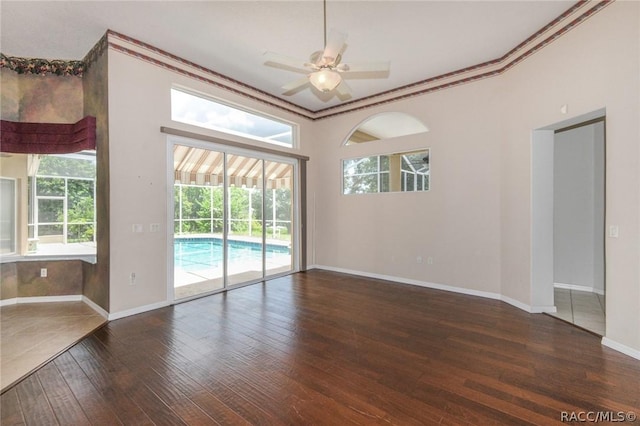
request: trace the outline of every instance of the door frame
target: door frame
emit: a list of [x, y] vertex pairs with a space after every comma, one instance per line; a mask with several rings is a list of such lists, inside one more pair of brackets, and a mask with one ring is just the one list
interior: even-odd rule
[[[306, 216], [304, 205], [306, 197], [305, 185], [306, 165], [307, 157], [278, 151], [214, 137], [171, 129], [162, 128], [163, 133], [167, 133], [167, 190], [166, 194], [167, 204], [167, 251], [166, 255], [167, 273], [167, 299], [170, 304], [180, 303], [213, 294], [250, 285], [267, 280], [291, 274], [306, 269], [305, 251], [306, 239], [303, 233]], [[221, 152], [225, 155], [224, 212], [228, 201], [226, 191], [228, 183], [226, 177], [226, 155], [230, 154], [257, 158], [264, 161], [273, 161], [291, 164], [293, 169], [292, 213], [294, 224], [292, 228], [292, 267], [290, 271], [270, 275], [266, 275], [264, 250], [263, 254], [263, 277], [229, 286], [227, 280], [226, 254], [227, 250], [226, 216], [225, 216], [223, 245], [224, 257], [223, 288], [176, 300], [174, 289], [174, 187], [175, 179], [173, 153], [174, 145], [179, 145]], [[263, 226], [263, 248], [265, 238]]]
[[[553, 163], [555, 136], [556, 131], [584, 125], [606, 118], [606, 109], [602, 108], [576, 117], [533, 130], [531, 137], [531, 299], [531, 313], [556, 312], [554, 297], [554, 267], [553, 190], [554, 181], [553, 170]], [[605, 126], [604, 211], [605, 231], [606, 229], [607, 205], [606, 130]], [[607, 240], [605, 234], [604, 243], [605, 258], [604, 263], [605, 279], [605, 290], [607, 285], [606, 273], [607, 265]]]

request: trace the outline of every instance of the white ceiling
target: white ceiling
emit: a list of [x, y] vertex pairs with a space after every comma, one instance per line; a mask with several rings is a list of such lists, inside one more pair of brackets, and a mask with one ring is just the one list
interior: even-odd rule
[[[0, 4], [1, 22], [0, 49], [5, 55], [51, 59], [82, 59], [108, 29], [124, 34], [311, 110], [316, 111], [341, 103], [337, 97], [304, 90], [290, 97], [281, 96], [281, 86], [302, 76], [293, 72], [264, 66], [263, 52], [271, 51], [306, 60], [311, 53], [323, 48], [323, 4], [321, 0], [284, 1], [11, 1], [2, 0]], [[327, 0], [327, 27], [348, 32], [347, 48], [342, 57], [345, 63], [390, 60], [391, 73], [387, 79], [348, 80], [354, 100], [500, 57], [571, 7], [576, 1], [549, 0], [545, 1], [392, 1], [362, 0], [357, 1]]]

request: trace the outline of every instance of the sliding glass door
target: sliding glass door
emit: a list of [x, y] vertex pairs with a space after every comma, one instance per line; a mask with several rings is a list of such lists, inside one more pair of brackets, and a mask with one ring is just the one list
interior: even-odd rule
[[262, 222], [258, 219], [262, 216], [263, 202], [263, 160], [259, 158], [231, 154], [227, 155], [227, 168], [230, 181], [227, 189], [228, 193], [227, 250], [226, 262], [227, 266], [227, 284], [232, 285], [256, 280], [264, 276], [263, 266], [264, 248], [263, 234], [264, 228]]
[[224, 288], [224, 247], [223, 243], [224, 225], [224, 152], [179, 145], [175, 145], [173, 150], [174, 160], [174, 250], [173, 254], [174, 276], [174, 298], [180, 299], [213, 291]]
[[291, 160], [270, 158], [260, 153], [232, 151], [224, 147], [213, 149], [180, 143], [173, 145], [173, 206], [174, 212], [173, 255], [173, 283], [174, 299], [184, 299], [262, 280], [266, 277], [294, 271], [296, 225], [295, 216], [295, 163]]
[[265, 161], [265, 171], [267, 187], [265, 193], [265, 207], [264, 211], [265, 237], [268, 249], [265, 255], [265, 267], [267, 275], [275, 274], [291, 270], [293, 266], [292, 246], [294, 242], [292, 238], [294, 228], [293, 165], [281, 162], [271, 161]]

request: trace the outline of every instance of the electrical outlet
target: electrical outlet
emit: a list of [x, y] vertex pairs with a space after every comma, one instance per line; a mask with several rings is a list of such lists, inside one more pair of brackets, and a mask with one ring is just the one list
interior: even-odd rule
[[160, 227], [160, 224], [158, 223], [151, 223], [150, 226], [150, 232], [154, 233], [159, 231]]
[[136, 273], [134, 272], [133, 271], [130, 275], [130, 285], [135, 285], [136, 283]]
[[427, 264], [432, 265], [433, 263], [433, 257], [428, 257], [427, 260]]
[[43, 278], [48, 276], [48, 272], [47, 268], [41, 268], [40, 271], [40, 277], [44, 277]]
[[423, 257], [421, 256], [417, 256], [416, 261], [419, 264], [423, 263]]

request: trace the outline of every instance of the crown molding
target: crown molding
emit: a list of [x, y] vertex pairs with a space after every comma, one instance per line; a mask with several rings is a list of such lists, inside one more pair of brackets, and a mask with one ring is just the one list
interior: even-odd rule
[[564, 34], [600, 11], [616, 0], [581, 0], [551, 22], [539, 30], [501, 57], [496, 59], [440, 75], [383, 92], [323, 109], [314, 111], [314, 119], [320, 119], [381, 105], [445, 89], [483, 79], [500, 75], [556, 40]]
[[41, 59], [29, 59], [0, 56], [0, 68], [8, 68], [20, 73], [71, 75], [81, 76], [108, 48], [165, 69], [208, 84], [258, 102], [309, 120], [318, 120], [382, 105], [500, 75], [542, 49], [616, 0], [581, 0], [570, 8], [501, 57], [482, 63], [426, 79], [369, 96], [322, 109], [316, 110], [307, 109], [289, 101], [158, 48], [147, 43], [109, 29], [81, 61], [49, 61]]
[[314, 112], [272, 95], [259, 89], [165, 51], [149, 44], [109, 29], [106, 34], [109, 49], [116, 51], [165, 69], [194, 79], [273, 107], [307, 119], [313, 119]]

